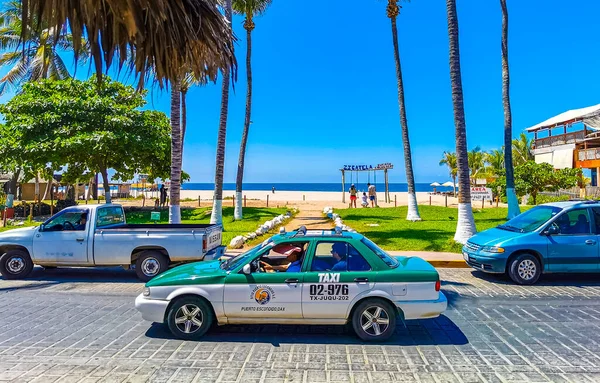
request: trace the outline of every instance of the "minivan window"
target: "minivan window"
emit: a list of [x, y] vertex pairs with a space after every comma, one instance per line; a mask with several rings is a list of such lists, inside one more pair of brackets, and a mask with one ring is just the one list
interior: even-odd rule
[[518, 232], [530, 232], [537, 229], [550, 219], [558, 214], [563, 209], [553, 206], [537, 206], [524, 212], [502, 225], [497, 226], [500, 229]]
[[588, 210], [584, 208], [585, 209], [576, 209], [572, 210], [560, 215], [553, 223], [553, 224], [557, 226], [560, 234], [567, 235], [575, 235], [590, 234], [590, 220]]

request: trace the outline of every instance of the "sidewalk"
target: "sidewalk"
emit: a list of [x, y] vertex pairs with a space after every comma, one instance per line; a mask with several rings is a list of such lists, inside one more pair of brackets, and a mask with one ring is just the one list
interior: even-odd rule
[[456, 253], [440, 252], [418, 251], [387, 251], [388, 254], [396, 256], [419, 257], [427, 261], [435, 267], [446, 268], [470, 268], [464, 260], [461, 254]]

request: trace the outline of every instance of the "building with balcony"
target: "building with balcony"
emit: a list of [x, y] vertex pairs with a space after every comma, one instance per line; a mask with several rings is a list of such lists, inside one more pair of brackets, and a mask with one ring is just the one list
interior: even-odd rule
[[588, 169], [591, 174], [592, 186], [600, 186], [600, 104], [593, 106], [567, 111], [531, 127], [527, 128], [526, 132], [534, 134], [533, 147], [532, 151], [537, 163], [547, 162], [553, 165], [555, 169], [572, 168]]

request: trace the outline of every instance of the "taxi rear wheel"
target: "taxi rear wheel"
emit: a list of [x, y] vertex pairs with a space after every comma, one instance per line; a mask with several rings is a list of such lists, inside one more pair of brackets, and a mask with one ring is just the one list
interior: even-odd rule
[[354, 312], [352, 318], [352, 325], [355, 332], [360, 339], [367, 341], [382, 341], [391, 337], [395, 331], [396, 323], [396, 310], [386, 301], [379, 299], [370, 299], [359, 303]]
[[541, 266], [539, 260], [533, 255], [524, 253], [526, 254], [521, 254], [512, 259], [508, 269], [508, 273], [511, 279], [515, 282], [522, 285], [530, 285], [537, 282], [542, 272]]
[[186, 340], [198, 340], [206, 333], [211, 326], [213, 321], [213, 315], [212, 311], [206, 302], [199, 298], [188, 296], [176, 300], [170, 307], [167, 317], [167, 324], [172, 334], [178, 338]]

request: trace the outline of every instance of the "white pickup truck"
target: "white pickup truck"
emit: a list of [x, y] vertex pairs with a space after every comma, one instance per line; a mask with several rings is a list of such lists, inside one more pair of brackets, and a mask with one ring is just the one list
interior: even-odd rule
[[0, 233], [0, 272], [5, 279], [18, 279], [26, 277], [32, 270], [35, 264], [48, 268], [63, 266], [77, 266], [86, 267], [119, 265], [128, 268], [133, 266], [139, 279], [147, 281], [166, 270], [172, 264], [216, 258], [221, 250], [222, 227], [218, 225], [196, 224], [127, 224], [122, 206], [113, 204], [85, 205], [66, 208], [53, 216], [40, 226], [15, 229]]

